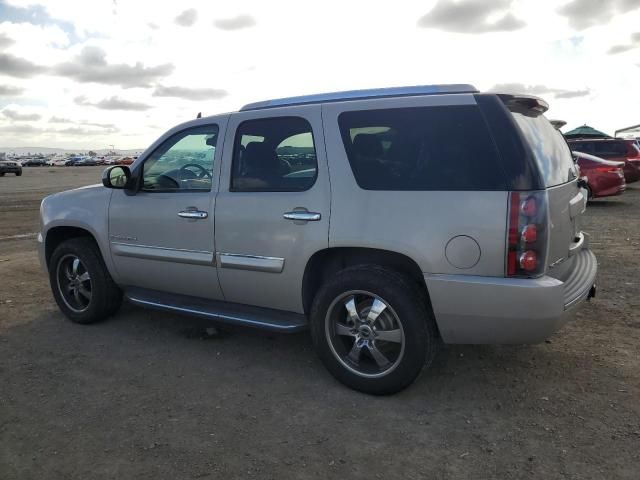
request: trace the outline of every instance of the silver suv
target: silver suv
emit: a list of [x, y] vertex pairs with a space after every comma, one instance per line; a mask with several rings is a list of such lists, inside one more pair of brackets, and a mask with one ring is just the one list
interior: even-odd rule
[[443, 85], [334, 93], [258, 102], [236, 112], [189, 121], [168, 131], [130, 166], [112, 166], [104, 172], [102, 184], [48, 196], [41, 205], [40, 257], [48, 271], [54, 297], [62, 311], [76, 323], [92, 323], [116, 313], [124, 295], [133, 304], [280, 332], [295, 332], [309, 327], [319, 358], [338, 380], [357, 390], [374, 394], [390, 394], [408, 386], [434, 357], [438, 343], [505, 344], [540, 342], [561, 327], [578, 304], [595, 293], [596, 260], [579, 225], [587, 197], [565, 141], [543, 115], [548, 105], [536, 97], [480, 93], [470, 85]]

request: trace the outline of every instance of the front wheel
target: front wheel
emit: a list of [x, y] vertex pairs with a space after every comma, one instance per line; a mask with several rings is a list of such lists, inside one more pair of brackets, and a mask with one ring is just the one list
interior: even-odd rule
[[376, 266], [356, 266], [341, 271], [329, 282], [321, 287], [313, 303], [311, 314], [311, 332], [316, 350], [325, 367], [340, 381], [351, 388], [367, 393], [379, 395], [395, 393], [405, 388], [413, 382], [426, 364], [430, 364], [436, 352], [437, 338], [435, 323], [426, 303], [424, 294], [412, 280], [397, 272]]
[[87, 324], [99, 321], [115, 313], [122, 302], [122, 292], [113, 281], [105, 265], [98, 248], [94, 241], [88, 238], [75, 238], [63, 242], [54, 250], [49, 263], [49, 275], [53, 295], [61, 311], [71, 320], [76, 323]]

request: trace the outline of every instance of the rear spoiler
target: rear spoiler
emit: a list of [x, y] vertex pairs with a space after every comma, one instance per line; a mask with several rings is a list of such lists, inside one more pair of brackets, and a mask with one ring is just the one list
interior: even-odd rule
[[522, 111], [522, 110], [537, 112], [537, 114], [541, 114], [545, 112], [549, 109], [548, 103], [540, 98], [535, 96], [523, 95], [499, 94], [497, 95], [508, 108], [514, 111]]

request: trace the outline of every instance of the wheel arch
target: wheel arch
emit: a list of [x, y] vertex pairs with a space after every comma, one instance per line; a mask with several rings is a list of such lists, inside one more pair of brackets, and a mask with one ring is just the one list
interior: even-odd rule
[[358, 265], [377, 265], [397, 271], [414, 280], [425, 294], [425, 299], [428, 308], [432, 310], [428, 291], [422, 271], [416, 262], [411, 258], [404, 254], [388, 250], [364, 247], [332, 247], [315, 252], [308, 261], [303, 275], [302, 294], [303, 306], [305, 314], [309, 314], [313, 300], [320, 286], [332, 275], [345, 268]]
[[60, 226], [54, 226], [47, 231], [44, 240], [45, 260], [48, 267], [52, 255], [56, 248], [64, 241], [74, 238], [89, 238], [95, 243], [104, 260], [104, 255], [100, 248], [95, 236], [91, 231], [83, 227], [75, 226], [62, 225]]

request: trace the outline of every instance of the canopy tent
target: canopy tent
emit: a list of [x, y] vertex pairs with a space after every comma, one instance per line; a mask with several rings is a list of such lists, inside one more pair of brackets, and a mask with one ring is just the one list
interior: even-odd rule
[[564, 133], [565, 138], [612, 138], [612, 137], [585, 124], [568, 132]]

